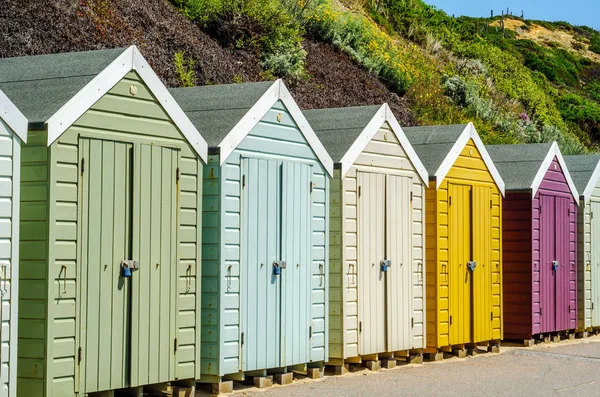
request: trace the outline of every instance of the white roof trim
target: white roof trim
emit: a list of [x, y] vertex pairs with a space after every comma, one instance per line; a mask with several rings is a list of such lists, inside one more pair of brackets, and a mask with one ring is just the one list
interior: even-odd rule
[[505, 194], [505, 184], [487, 151], [476, 130], [473, 124], [470, 121], [438, 169], [435, 174], [436, 180], [436, 189], [439, 189], [443, 181], [463, 150], [467, 143], [472, 139], [491, 175], [504, 198]]
[[571, 177], [563, 157], [556, 141], [552, 145], [540, 167], [531, 185], [532, 197], [535, 196], [555, 156], [556, 157], [562, 170], [572, 195], [576, 203], [579, 205], [579, 194]]
[[598, 161], [594, 170], [584, 190], [581, 194], [581, 196], [584, 200], [584, 204], [588, 203], [594, 190], [597, 185], [600, 178], [600, 161]]
[[250, 109], [225, 137], [218, 145], [220, 152], [220, 165], [223, 165], [229, 156], [242, 141], [278, 100], [281, 100], [288, 110], [303, 135], [319, 160], [330, 176], [333, 176], [333, 161], [312, 129], [282, 80], [277, 80]]
[[203, 161], [207, 162], [207, 154], [208, 150], [206, 142], [173, 98], [138, 50], [136, 46], [130, 46], [106, 68], [95, 77], [52, 116], [46, 122], [48, 129], [48, 147], [54, 142], [78, 119], [92, 106], [132, 70], [136, 71], [187, 140]]
[[414, 167], [424, 184], [428, 187], [429, 179], [428, 174], [424, 166], [406, 137], [403, 131], [388, 105], [384, 104], [379, 109], [361, 133], [341, 159], [341, 178], [343, 179], [354, 163], [385, 122], [388, 122], [392, 131], [400, 143], [408, 158]]
[[0, 119], [4, 121], [17, 136], [25, 143], [27, 139], [28, 121], [26, 118], [6, 95], [0, 89]]

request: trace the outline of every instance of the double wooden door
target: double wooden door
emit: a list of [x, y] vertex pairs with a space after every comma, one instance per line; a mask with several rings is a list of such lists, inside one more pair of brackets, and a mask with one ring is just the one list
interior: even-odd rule
[[[178, 215], [178, 178], [179, 150], [151, 145], [82, 138], [79, 142], [81, 169], [80, 183], [79, 276], [78, 361], [79, 391], [86, 393], [165, 382], [176, 379], [176, 343]], [[131, 269], [131, 277], [123, 277], [122, 263], [137, 264], [138, 269]]]
[[591, 201], [591, 242], [591, 255], [590, 259], [591, 275], [592, 315], [592, 326], [596, 327], [600, 326], [600, 201]]
[[241, 370], [246, 371], [281, 367], [310, 362], [312, 294], [312, 283], [324, 283], [323, 276], [311, 277], [320, 273], [312, 268], [312, 165], [259, 158], [242, 158], [241, 170], [242, 188], [242, 229], [241, 238], [242, 254], [241, 331], [242, 355]]
[[462, 344], [472, 342], [487, 341], [492, 339], [492, 225], [492, 200], [490, 187], [453, 184], [448, 184], [448, 241], [439, 240], [440, 250], [447, 249], [448, 265], [447, 275], [448, 283], [448, 324], [450, 344]]
[[412, 178], [396, 175], [366, 172], [358, 172], [358, 211], [357, 215], [358, 227], [358, 286], [359, 330], [359, 354], [363, 355], [404, 350], [412, 347], [412, 315], [413, 311], [412, 268], [412, 206], [411, 202]]
[[569, 208], [570, 198], [540, 194], [539, 268], [540, 323], [540, 332], [551, 332], [569, 329], [570, 316], [569, 297], [569, 289], [571, 267], [570, 258], [570, 215]]

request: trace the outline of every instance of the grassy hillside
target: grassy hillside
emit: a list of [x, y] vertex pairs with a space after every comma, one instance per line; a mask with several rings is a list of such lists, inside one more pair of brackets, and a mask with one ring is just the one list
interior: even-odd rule
[[409, 107], [417, 124], [453, 123], [474, 120], [485, 141], [492, 143], [539, 142], [558, 140], [565, 153], [575, 153], [597, 149], [600, 139], [600, 33], [585, 27], [575, 27], [563, 22], [555, 23], [508, 18], [453, 18], [419, 0], [250, 0], [171, 0], [187, 16], [224, 45], [239, 49], [254, 48], [259, 52], [264, 75], [284, 76], [293, 81], [310, 79], [302, 46], [303, 37], [309, 37], [333, 45], [386, 84], [389, 89], [409, 101]]
[[419, 0], [78, 0], [34, 0], [30, 1], [4, 0], [0, 17], [0, 57], [107, 48], [137, 44], [164, 82], [169, 86], [256, 81], [284, 77], [302, 108], [364, 105], [388, 102], [402, 125], [460, 123], [473, 120], [486, 143], [545, 142], [557, 139], [564, 153], [596, 152], [600, 147], [600, 33], [589, 28], [516, 18], [453, 18]]

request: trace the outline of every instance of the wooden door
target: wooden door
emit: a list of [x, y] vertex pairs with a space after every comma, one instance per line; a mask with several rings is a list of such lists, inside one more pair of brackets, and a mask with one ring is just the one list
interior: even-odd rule
[[178, 178], [179, 150], [151, 145], [134, 145], [134, 157], [132, 235], [132, 259], [139, 260], [140, 267], [131, 277], [132, 285], [131, 380], [131, 386], [160, 383], [177, 379], [176, 369], [177, 333], [177, 301], [178, 229], [179, 189]]
[[387, 272], [386, 298], [387, 314], [386, 324], [387, 330], [387, 351], [395, 351], [408, 349], [413, 347], [412, 317], [413, 309], [412, 232], [412, 202], [411, 198], [412, 178], [395, 175], [387, 175], [386, 212], [385, 216], [386, 230], [386, 258], [391, 260], [392, 265]]
[[554, 271], [555, 291], [555, 305], [556, 309], [555, 320], [555, 331], [566, 330], [570, 328], [570, 313], [571, 309], [570, 300], [570, 283], [571, 261], [570, 254], [571, 250], [570, 229], [570, 199], [567, 197], [555, 197], [555, 259], [558, 264], [557, 270]]
[[591, 254], [590, 258], [591, 274], [592, 318], [592, 326], [596, 327], [600, 326], [600, 201], [591, 201], [591, 238], [590, 242], [591, 246]]
[[[80, 364], [80, 390], [86, 393], [176, 380], [175, 366], [176, 309], [177, 289], [176, 268], [177, 264], [178, 200], [177, 172], [179, 157], [177, 149], [85, 138], [80, 140], [82, 162], [85, 166], [81, 183], [80, 274], [80, 318], [79, 343], [82, 360]], [[131, 277], [123, 277], [121, 271], [122, 260], [139, 260], [139, 270], [134, 270]]]
[[540, 228], [539, 255], [540, 259], [539, 263], [540, 327], [540, 333], [556, 331], [556, 272], [553, 268], [553, 263], [555, 259], [555, 197], [548, 195], [540, 195]]
[[79, 343], [82, 360], [80, 364], [80, 391], [84, 393], [122, 388], [129, 386], [130, 316], [129, 304], [130, 284], [128, 279], [121, 277], [120, 262], [132, 256], [129, 241], [131, 229], [131, 210], [132, 144], [90, 139], [81, 139], [80, 146], [85, 171], [82, 177], [81, 200], [80, 259], [80, 296]]
[[280, 162], [275, 160], [251, 158], [242, 158], [243, 201], [242, 208], [242, 259], [241, 274], [243, 282], [242, 295], [242, 370], [247, 371], [280, 367], [281, 347], [281, 277], [274, 274], [273, 263], [281, 258], [280, 224], [281, 210], [280, 194], [281, 184]]
[[386, 304], [385, 281], [386, 273], [381, 270], [380, 262], [385, 259], [385, 223], [386, 175], [374, 173], [358, 172], [357, 179], [359, 192], [358, 197], [358, 291], [359, 321], [359, 354], [364, 355], [386, 352]]
[[[310, 361], [309, 353], [312, 340], [311, 310], [312, 304], [312, 283], [321, 288], [326, 284], [324, 263], [312, 263], [312, 187], [312, 166], [307, 164], [282, 162], [281, 171], [282, 190], [281, 199], [281, 259], [286, 261], [286, 266], [281, 272], [281, 335], [281, 361], [280, 366], [287, 366], [305, 363]], [[312, 274], [316, 275], [312, 281]]]
[[473, 280], [472, 287], [473, 327], [473, 337], [472, 342], [488, 341], [492, 339], [492, 275], [493, 271], [492, 260], [492, 218], [491, 209], [492, 205], [491, 188], [482, 186], [475, 186], [473, 189], [472, 212], [472, 246], [473, 254], [472, 258], [476, 265], [471, 274]]
[[471, 339], [472, 325], [472, 306], [471, 302], [472, 274], [467, 265], [472, 258], [471, 243], [471, 186], [452, 184], [448, 184], [449, 198], [448, 237], [447, 245], [449, 253], [449, 316], [449, 338], [450, 344], [468, 343]]

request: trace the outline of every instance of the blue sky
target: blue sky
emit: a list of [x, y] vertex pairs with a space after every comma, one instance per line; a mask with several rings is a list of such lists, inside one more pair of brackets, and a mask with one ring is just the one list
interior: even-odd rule
[[576, 25], [586, 25], [600, 31], [600, 0], [570, 0], [566, 1], [552, 0], [523, 0], [519, 1], [513, 0], [423, 0], [427, 3], [435, 6], [445, 11], [450, 15], [460, 16], [464, 15], [478, 17], [490, 17], [490, 10], [494, 9], [494, 14], [500, 14], [500, 10], [509, 7], [513, 15], [521, 15], [521, 10], [525, 11], [525, 18], [530, 19], [553, 21], [566, 21]]

